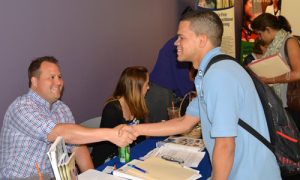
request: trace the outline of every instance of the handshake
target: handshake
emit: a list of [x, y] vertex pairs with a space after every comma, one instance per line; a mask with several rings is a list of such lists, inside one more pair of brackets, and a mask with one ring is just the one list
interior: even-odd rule
[[115, 144], [120, 147], [123, 147], [127, 145], [132, 143], [139, 135], [136, 129], [134, 126], [130, 126], [123, 124], [121, 124], [112, 129], [113, 133], [112, 132], [110, 139], [109, 137], [109, 141]]

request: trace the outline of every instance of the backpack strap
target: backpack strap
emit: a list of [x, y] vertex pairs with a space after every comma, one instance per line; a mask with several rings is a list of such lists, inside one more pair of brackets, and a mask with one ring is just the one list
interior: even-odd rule
[[241, 119], [239, 119], [238, 124], [239, 125], [255, 137], [260, 141], [269, 149], [275, 154], [275, 150], [272, 144], [264, 137], [248, 124], [244, 121]]
[[[240, 126], [256, 138], [260, 141], [269, 149], [270, 149], [274, 154], [275, 150], [272, 144], [264, 137], [248, 124], [244, 121], [241, 119], [239, 119], [238, 124]], [[223, 60], [232, 60], [236, 62], [235, 60], [236, 59], [231, 56], [225, 54], [221, 54], [212, 58], [210, 62], [208, 64], [204, 72], [204, 75], [213, 64]]]
[[204, 76], [206, 72], [207, 72], [211, 65], [213, 65], [213, 64], [223, 60], [231, 60], [236, 61], [235, 58], [226, 54], [221, 54], [214, 56], [210, 61], [207, 66], [204, 72]]

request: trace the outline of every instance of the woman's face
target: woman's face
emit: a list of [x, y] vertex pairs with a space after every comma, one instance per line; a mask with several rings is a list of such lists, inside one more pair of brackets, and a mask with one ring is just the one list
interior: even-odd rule
[[143, 83], [142, 92], [142, 96], [146, 97], [145, 96], [149, 88], [149, 74], [147, 74], [147, 78], [144, 84]]
[[256, 33], [261, 40], [265, 42], [266, 45], [268, 45], [272, 42], [274, 38], [274, 34], [271, 32], [270, 28], [265, 29], [267, 30], [261, 31], [256, 31]]

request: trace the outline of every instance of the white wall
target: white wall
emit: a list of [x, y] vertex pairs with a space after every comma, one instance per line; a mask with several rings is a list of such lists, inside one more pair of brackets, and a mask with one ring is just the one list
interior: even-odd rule
[[296, 35], [300, 35], [300, 23], [299, 19], [300, 15], [299, 16], [300, 5], [300, 1], [298, 0], [282, 0], [282, 10], [281, 15], [285, 16], [288, 20], [290, 23], [292, 27], [292, 33]]

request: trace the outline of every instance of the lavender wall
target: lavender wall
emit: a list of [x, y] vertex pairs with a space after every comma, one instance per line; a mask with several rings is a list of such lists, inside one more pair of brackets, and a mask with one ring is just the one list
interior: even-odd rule
[[50, 0], [46, 1], [32, 0], [20, 1], [16, 0], [1, 1], [0, 10], [0, 53], [1, 57], [0, 76], [1, 85], [0, 90], [0, 128], [2, 124], [4, 114], [10, 103], [18, 96], [28, 92], [27, 67], [33, 58], [46, 55], [52, 55], [59, 59], [65, 83], [65, 91], [62, 100], [69, 105], [78, 123], [100, 115], [105, 100], [112, 92], [120, 73], [126, 66], [137, 65], [144, 65], [151, 70], [155, 62], [158, 51], [165, 41], [176, 33], [178, 16], [184, 7], [193, 0], [86, 0]]
[[[1, 1], [0, 6], [0, 79], [1, 83], [0, 90], [0, 127], [1, 129], [4, 114], [10, 103], [18, 96], [28, 92], [27, 68], [32, 59], [41, 56], [52, 55], [59, 59], [65, 83], [65, 91], [62, 100], [70, 106], [78, 123], [100, 115], [105, 100], [112, 92], [120, 73], [125, 67], [133, 65], [144, 65], [151, 71], [154, 65], [160, 47], [176, 33], [179, 15], [187, 5], [193, 5], [194, 0], [85, 0], [50, 0], [45, 1], [33, 0], [20, 1], [16, 0]], [[242, 1], [236, 0], [236, 24], [237, 55], [239, 51], [239, 42], [242, 7]]]

